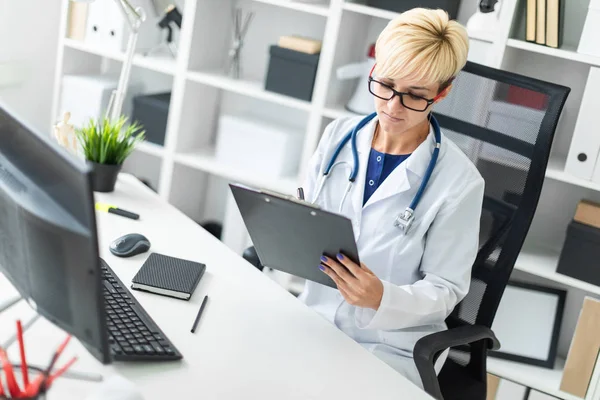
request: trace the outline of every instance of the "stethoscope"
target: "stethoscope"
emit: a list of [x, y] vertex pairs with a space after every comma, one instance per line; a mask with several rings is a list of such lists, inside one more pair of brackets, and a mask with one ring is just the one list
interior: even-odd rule
[[[332, 169], [338, 165], [343, 164], [349, 164], [345, 161], [336, 162], [338, 155], [349, 140], [351, 140], [351, 144], [353, 157], [353, 164], [346, 189], [340, 203], [338, 212], [341, 212], [347, 196], [351, 189], [358, 174], [359, 163], [356, 139], [359, 130], [372, 120], [378, 114], [375, 112], [365, 117], [349, 132], [344, 137], [338, 144], [329, 161], [323, 171], [312, 203], [315, 203], [319, 196]], [[394, 222], [394, 226], [399, 227], [405, 235], [408, 232], [414, 220], [414, 213], [431, 176], [437, 160], [441, 144], [441, 133], [438, 121], [430, 113], [430, 122], [433, 128], [436, 143], [429, 163], [423, 179], [418, 190], [409, 206], [405, 209], [404, 213], [397, 216]]]

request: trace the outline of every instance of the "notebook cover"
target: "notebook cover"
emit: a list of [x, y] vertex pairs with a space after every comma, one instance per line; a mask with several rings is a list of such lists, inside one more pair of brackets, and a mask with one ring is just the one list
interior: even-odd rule
[[164, 255], [157, 253], [152, 253], [150, 255], [132, 280], [133, 284], [140, 284], [153, 287], [187, 294], [191, 297], [206, 268], [205, 264], [197, 262]]

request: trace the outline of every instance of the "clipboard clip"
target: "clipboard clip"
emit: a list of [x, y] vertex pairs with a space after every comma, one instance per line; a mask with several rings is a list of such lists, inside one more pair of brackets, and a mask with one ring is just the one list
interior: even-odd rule
[[[290, 201], [310, 207], [316, 209], [320, 209], [319, 205], [314, 204], [302, 199], [299, 199], [295, 197], [290, 195], [286, 195], [278, 192], [267, 189], [260, 189], [260, 193], [263, 194], [284, 200]], [[269, 198], [265, 198], [266, 203], [270, 201]]]

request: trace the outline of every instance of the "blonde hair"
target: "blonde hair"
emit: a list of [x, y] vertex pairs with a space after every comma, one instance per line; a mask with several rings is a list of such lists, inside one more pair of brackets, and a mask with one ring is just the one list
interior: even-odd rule
[[424, 81], [428, 84], [440, 83], [440, 91], [450, 85], [451, 81], [466, 64], [469, 46], [468, 36], [465, 28], [458, 21], [450, 20], [446, 11], [439, 9], [414, 8], [403, 13], [391, 20], [380, 34], [376, 42], [375, 53], [377, 65], [374, 72], [377, 76], [392, 79], [413, 79], [417, 81]]

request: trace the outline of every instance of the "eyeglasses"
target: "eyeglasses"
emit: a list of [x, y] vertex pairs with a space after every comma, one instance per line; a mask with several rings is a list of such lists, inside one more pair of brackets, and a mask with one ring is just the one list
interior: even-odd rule
[[409, 93], [396, 91], [394, 88], [386, 84], [376, 80], [370, 76], [368, 84], [370, 93], [379, 98], [385, 100], [391, 100], [394, 96], [398, 96], [402, 105], [411, 110], [419, 112], [424, 112], [430, 105], [434, 103], [437, 98], [429, 99]]

